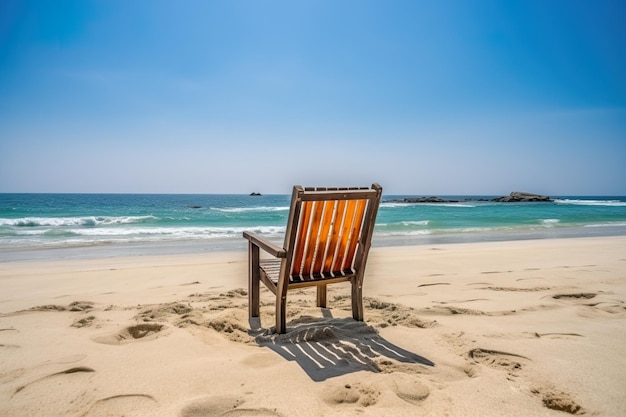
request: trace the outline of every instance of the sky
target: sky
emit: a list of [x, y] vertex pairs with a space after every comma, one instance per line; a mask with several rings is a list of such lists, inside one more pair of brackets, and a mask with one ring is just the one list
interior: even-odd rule
[[626, 195], [626, 3], [622, 0], [464, 0], [214, 1], [112, 0], [44, 1], [1, 0], [0, 5], [0, 192], [117, 193], [290, 193], [292, 186], [364, 186], [380, 182], [385, 194], [438, 195], [504, 195], [516, 190], [548, 195]]

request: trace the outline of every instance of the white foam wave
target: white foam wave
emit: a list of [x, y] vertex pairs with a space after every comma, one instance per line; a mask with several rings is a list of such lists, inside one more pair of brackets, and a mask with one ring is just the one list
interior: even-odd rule
[[30, 217], [14, 219], [0, 218], [0, 226], [25, 227], [64, 227], [87, 226], [101, 226], [127, 224], [140, 223], [144, 221], [157, 218], [153, 216], [123, 216], [119, 217], [101, 216], [89, 216], [85, 217], [53, 217], [49, 218], [43, 217]]
[[477, 206], [473, 204], [461, 203], [441, 203], [435, 204], [433, 203], [428, 205], [437, 206], [449, 207], [462, 208], [474, 208]]
[[251, 231], [270, 239], [282, 240], [286, 228], [282, 226], [251, 226], [246, 227], [151, 227], [83, 228], [53, 229], [20, 229], [16, 235], [0, 238], [0, 247], [25, 246], [29, 245], [50, 247], [61, 246], [89, 246], [105, 244], [119, 244], [149, 242], [154, 243], [163, 242], [215, 240], [223, 239], [232, 240], [236, 239], [244, 242], [241, 238], [243, 231]]
[[509, 227], [467, 227], [465, 228], [435, 229], [426, 229], [416, 230], [412, 229], [398, 230], [390, 230], [388, 231], [377, 229], [374, 236], [385, 237], [412, 236], [429, 235], [436, 235], [474, 233], [481, 233], [497, 231], [507, 231], [512, 229]]
[[167, 238], [214, 238], [234, 236], [240, 236], [245, 231], [249, 231], [267, 236], [276, 236], [284, 234], [285, 230], [285, 226], [257, 226], [253, 227], [173, 227], [115, 228], [96, 228], [74, 229], [69, 231], [77, 236], [100, 237], [118, 237], [131, 236], [139, 239], [148, 236]]
[[613, 222], [609, 223], [604, 223], [590, 224], [583, 226], [586, 227], [622, 227], [626, 226], [626, 222]]
[[428, 220], [423, 220], [421, 221], [402, 221], [401, 223], [405, 226], [428, 226], [429, 222]]
[[255, 212], [268, 212], [287, 211], [291, 208], [287, 206], [281, 207], [267, 207], [263, 206], [261, 207], [243, 207], [223, 208], [219, 208], [211, 207], [210, 210], [219, 212], [232, 213]]
[[618, 200], [594, 200], [572, 199], [554, 199], [555, 203], [560, 204], [582, 205], [595, 206], [611, 206], [615, 207], [626, 206], [626, 202]]
[[508, 227], [467, 227], [465, 228], [450, 229], [444, 231], [446, 232], [457, 233], [476, 233], [496, 231], [502, 231], [509, 230], [512, 228]]
[[560, 221], [559, 219], [543, 219], [542, 221], [541, 219], [541, 224], [542, 224], [547, 227], [552, 227], [561, 222]]
[[375, 237], [390, 237], [413, 236], [418, 236], [429, 235], [433, 233], [431, 230], [413, 230], [409, 231], [388, 231], [390, 232], [379, 231], [375, 232]]
[[390, 208], [405, 207], [408, 205], [410, 205], [410, 203], [394, 203], [389, 202], [385, 203], [381, 203], [380, 206], [381, 208], [385, 207], [386, 208]]

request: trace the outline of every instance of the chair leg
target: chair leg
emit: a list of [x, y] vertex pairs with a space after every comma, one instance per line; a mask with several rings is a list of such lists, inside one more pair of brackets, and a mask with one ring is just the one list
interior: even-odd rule
[[352, 314], [354, 319], [358, 321], [364, 321], [364, 315], [362, 295], [362, 285], [360, 280], [356, 280], [352, 282], [352, 292], [351, 296], [352, 306]]
[[259, 317], [260, 313], [260, 282], [259, 259], [259, 247], [249, 242], [249, 275], [248, 284], [249, 306], [249, 317]]
[[276, 299], [276, 333], [282, 334], [286, 332], [286, 296], [281, 296], [278, 292]]
[[327, 286], [325, 285], [318, 285], [317, 288], [317, 306], [322, 308], [326, 308], [327, 306]]

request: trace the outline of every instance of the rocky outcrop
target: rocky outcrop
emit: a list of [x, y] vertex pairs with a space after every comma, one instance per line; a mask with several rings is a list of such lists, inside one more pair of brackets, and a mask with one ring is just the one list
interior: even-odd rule
[[444, 200], [443, 198], [433, 196], [431, 197], [426, 197], [406, 198], [402, 200], [402, 201], [406, 203], [448, 203], [452, 201], [448, 200]]
[[460, 199], [444, 199], [436, 196], [407, 198], [392, 200], [387, 200], [384, 202], [417, 203], [453, 203], [477, 201], [509, 202], [549, 202], [553, 201], [550, 197], [536, 194], [521, 192], [511, 192], [508, 196], [504, 196], [491, 199], [487, 199], [471, 198], [459, 200]]
[[422, 197], [410, 198], [406, 198], [400, 201], [396, 200], [396, 202], [417, 203], [449, 203], [458, 202], [461, 200], [453, 200], [443, 199], [439, 197], [435, 196], [431, 196], [429, 197]]
[[506, 196], [494, 199], [493, 201], [502, 202], [549, 202], [553, 200], [549, 198], [551, 197], [546, 196], [528, 193], [522, 192], [513, 192], [508, 196]]
[[261, 196], [262, 194], [257, 192], [253, 192], [248, 195], [252, 196]]

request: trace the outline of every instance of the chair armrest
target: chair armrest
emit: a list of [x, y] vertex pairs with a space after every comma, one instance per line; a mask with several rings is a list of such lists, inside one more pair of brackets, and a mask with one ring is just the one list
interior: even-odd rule
[[286, 251], [282, 248], [266, 240], [255, 234], [250, 232], [244, 231], [243, 233], [243, 237], [273, 256], [279, 258], [286, 258]]

